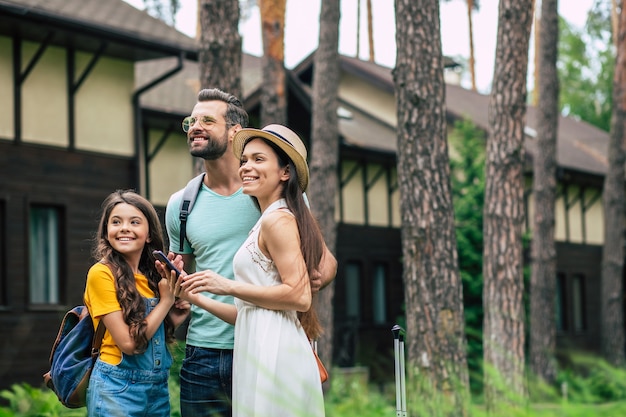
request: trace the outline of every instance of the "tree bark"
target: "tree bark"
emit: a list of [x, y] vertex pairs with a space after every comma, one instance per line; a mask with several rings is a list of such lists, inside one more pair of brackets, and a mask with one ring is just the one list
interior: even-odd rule
[[495, 67], [489, 106], [489, 136], [487, 142], [486, 180], [484, 218], [484, 242], [483, 277], [484, 331], [485, 399], [489, 410], [494, 410], [497, 401], [503, 399], [503, 388], [509, 394], [523, 399], [527, 396], [524, 375], [525, 344], [523, 296], [524, 292], [522, 230], [525, 216], [523, 201], [524, 185], [523, 172], [524, 150], [523, 145], [526, 108], [526, 84], [529, 40], [532, 21], [532, 0], [500, 0]]
[[470, 69], [471, 85], [472, 91], [477, 91], [475, 71], [475, 58], [474, 49], [473, 28], [473, 24], [472, 15], [474, 7], [474, 0], [466, 0], [467, 6], [468, 21], [469, 39], [469, 60], [468, 64]]
[[373, 23], [372, 4], [371, 0], [367, 0], [367, 10], [368, 30], [368, 34], [369, 56], [369, 62], [375, 62], [374, 40], [373, 29]]
[[[335, 254], [336, 242], [335, 201], [334, 195], [337, 195], [338, 182], [339, 136], [337, 111], [338, 105], [338, 92], [340, 72], [338, 49], [340, 9], [339, 0], [322, 0], [321, 7], [320, 22], [319, 45], [314, 57], [312, 105], [311, 155], [310, 164], [311, 180], [308, 194], [312, 210], [319, 223], [330, 251]], [[327, 363], [332, 363], [333, 339], [333, 308], [334, 282], [320, 291], [317, 302], [318, 317], [324, 329], [319, 346], [320, 357]]]
[[416, 389], [419, 400], [424, 403], [427, 415], [467, 416], [468, 380], [462, 287], [458, 264], [451, 192], [445, 109], [445, 89], [441, 46], [439, 4], [438, 0], [396, 0], [396, 33], [397, 55], [396, 67], [393, 72], [395, 88], [398, 124], [398, 179], [400, 195], [401, 225], [406, 312], [408, 370], [409, 380], [418, 382]]
[[274, 123], [287, 124], [287, 105], [286, 74], [284, 66], [284, 33], [286, 6], [286, 0], [259, 0], [262, 25], [263, 51], [262, 63], [263, 69], [263, 79], [261, 101], [261, 122], [262, 126]]
[[242, 48], [241, 37], [238, 32], [239, 16], [239, 5], [238, 0], [199, 0], [199, 21], [201, 29], [200, 38], [199, 63], [200, 73], [200, 88], [219, 88], [240, 98], [242, 93], [241, 84], [241, 70]]
[[551, 385], [556, 379], [556, 364], [555, 360], [556, 336], [555, 308], [556, 288], [555, 206], [556, 196], [556, 151], [559, 110], [558, 106], [559, 94], [559, 84], [556, 64], [558, 39], [558, 0], [542, 0], [542, 6], [539, 35], [541, 47], [538, 52], [539, 89], [535, 93], [540, 92], [538, 104], [537, 137], [537, 150], [533, 156], [533, 193], [535, 210], [532, 231], [530, 298], [530, 365], [533, 373]]
[[602, 353], [606, 360], [617, 366], [623, 365], [625, 360], [625, 338], [624, 331], [623, 294], [624, 237], [625, 183], [624, 179], [625, 171], [624, 164], [626, 160], [625, 152], [626, 92], [626, 13], [622, 10], [619, 16], [616, 64], [613, 83], [613, 106], [609, 147], [609, 167], [604, 183], [603, 200], [605, 223], [605, 239], [602, 258], [601, 307], [601, 339]]

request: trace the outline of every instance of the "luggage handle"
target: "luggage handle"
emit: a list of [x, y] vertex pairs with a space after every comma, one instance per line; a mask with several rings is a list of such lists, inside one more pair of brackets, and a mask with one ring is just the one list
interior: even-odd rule
[[406, 396], [406, 382], [404, 352], [404, 342], [405, 332], [403, 328], [398, 325], [394, 325], [392, 329], [394, 340], [395, 368], [396, 394], [396, 417], [407, 417]]

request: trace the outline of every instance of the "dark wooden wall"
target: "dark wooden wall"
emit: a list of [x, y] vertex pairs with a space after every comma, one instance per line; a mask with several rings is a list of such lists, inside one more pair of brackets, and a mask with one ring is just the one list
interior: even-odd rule
[[[341, 224], [338, 228], [336, 251], [338, 263], [338, 271], [335, 281], [334, 310], [334, 361], [337, 366], [368, 366], [370, 371], [370, 380], [377, 381], [393, 377], [393, 368], [394, 364], [392, 327], [403, 314], [404, 296], [402, 277], [400, 229]], [[361, 311], [359, 321], [347, 317], [345, 306], [347, 294], [345, 279], [345, 267], [348, 262], [356, 262], [361, 266], [360, 289], [359, 295]], [[386, 305], [386, 323], [375, 324], [373, 320], [373, 284], [374, 266], [379, 263], [387, 264]]]
[[[564, 277], [565, 281], [564, 291], [565, 295], [565, 313], [566, 329], [557, 332], [557, 347], [561, 349], [570, 349], [600, 353], [600, 336], [601, 270], [602, 246], [558, 243], [557, 248], [557, 273]], [[573, 327], [572, 279], [576, 276], [582, 277], [584, 283], [583, 306], [583, 314], [585, 322], [585, 329], [577, 330]]]
[[[64, 312], [75, 305], [82, 304], [86, 272], [91, 264], [91, 240], [96, 231], [100, 206], [104, 198], [115, 189], [134, 187], [134, 164], [131, 158], [105, 156], [93, 153], [73, 152], [61, 149], [0, 140], [0, 204], [3, 214], [1, 231], [2, 249], [0, 271], [0, 282], [3, 292], [0, 303], [0, 389], [4, 389], [15, 383], [27, 382], [35, 386], [41, 385], [43, 373], [47, 370], [49, 353]], [[43, 204], [58, 207], [63, 214], [61, 222], [61, 305], [29, 305], [28, 209], [31, 204]]]

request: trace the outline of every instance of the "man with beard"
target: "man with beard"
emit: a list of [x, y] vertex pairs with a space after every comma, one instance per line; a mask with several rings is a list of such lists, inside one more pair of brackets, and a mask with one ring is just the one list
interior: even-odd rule
[[[234, 280], [232, 261], [235, 253], [246, 239], [250, 231], [260, 217], [260, 211], [249, 196], [242, 193], [242, 182], [238, 172], [240, 161], [233, 155], [232, 140], [236, 133], [248, 125], [248, 115], [239, 99], [218, 89], [203, 89], [198, 94], [198, 101], [194, 107], [191, 115], [183, 120], [183, 129], [186, 134], [191, 156], [203, 158], [206, 173], [193, 207], [187, 218], [186, 235], [181, 252], [179, 212], [183, 189], [172, 195], [168, 202], [166, 212], [166, 225], [169, 238], [170, 251], [182, 255], [186, 272], [190, 273], [195, 260], [195, 271], [212, 271]], [[232, 367], [234, 336], [234, 327], [195, 305], [191, 308], [191, 315], [186, 338], [186, 352], [180, 372], [180, 400], [182, 417], [213, 416], [227, 417], [231, 415]], [[320, 275], [311, 281], [314, 292], [335, 278], [337, 264], [333, 255], [326, 248], [318, 270]], [[221, 302], [234, 304], [233, 297], [202, 293], [217, 305]]]

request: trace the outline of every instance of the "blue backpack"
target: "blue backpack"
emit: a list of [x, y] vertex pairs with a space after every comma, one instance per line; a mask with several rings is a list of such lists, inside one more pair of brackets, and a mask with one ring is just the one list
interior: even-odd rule
[[98, 357], [105, 330], [104, 324], [101, 320], [95, 333], [93, 324], [87, 308], [83, 306], [76, 306], [65, 314], [56, 339], [51, 350], [50, 361], [51, 369], [43, 376], [45, 385], [55, 392], [62, 404], [69, 408], [78, 408], [86, 405], [86, 392], [93, 367]]

